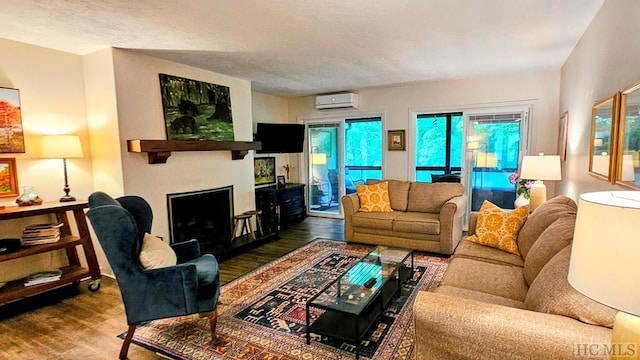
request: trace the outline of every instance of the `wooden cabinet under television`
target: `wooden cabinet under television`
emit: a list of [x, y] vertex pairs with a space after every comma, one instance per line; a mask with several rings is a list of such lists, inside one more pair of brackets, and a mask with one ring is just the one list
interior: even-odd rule
[[302, 220], [306, 217], [306, 208], [304, 194], [304, 184], [288, 184], [284, 186], [277, 186], [275, 185], [266, 187], [256, 188], [256, 209], [262, 211], [262, 226], [265, 232], [277, 234], [280, 226], [288, 226]]

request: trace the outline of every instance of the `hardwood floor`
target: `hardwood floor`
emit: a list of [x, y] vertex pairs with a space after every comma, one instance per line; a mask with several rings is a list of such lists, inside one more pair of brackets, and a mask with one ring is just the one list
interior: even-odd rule
[[[0, 360], [28, 359], [117, 359], [122, 342], [117, 335], [125, 331], [127, 327], [124, 311], [116, 281], [103, 276], [100, 290], [94, 293], [89, 291], [85, 282], [76, 287], [67, 287], [0, 307]], [[224, 261], [220, 263], [221, 282], [226, 283], [295, 249], [317, 238], [343, 240], [343, 221], [339, 219], [308, 217], [304, 221], [282, 230], [280, 234], [281, 238]], [[137, 345], [132, 345], [129, 350], [129, 359], [159, 359], [163, 358]]]

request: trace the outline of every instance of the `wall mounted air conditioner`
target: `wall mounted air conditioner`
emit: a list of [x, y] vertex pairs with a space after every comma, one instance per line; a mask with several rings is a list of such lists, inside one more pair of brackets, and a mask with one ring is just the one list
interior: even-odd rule
[[340, 93], [338, 94], [332, 94], [322, 95], [316, 96], [315, 101], [315, 105], [316, 109], [325, 109], [348, 108], [358, 108], [358, 94], [354, 93]]

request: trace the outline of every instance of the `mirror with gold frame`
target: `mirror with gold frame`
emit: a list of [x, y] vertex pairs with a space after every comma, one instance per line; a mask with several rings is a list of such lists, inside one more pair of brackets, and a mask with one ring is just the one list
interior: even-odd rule
[[615, 183], [615, 163], [617, 144], [618, 107], [619, 105], [620, 93], [618, 92], [613, 96], [598, 102], [592, 107], [592, 114], [590, 144], [589, 173], [593, 176], [600, 179]]
[[620, 117], [618, 133], [618, 145], [616, 171], [616, 180], [617, 184], [636, 189], [640, 189], [640, 82], [622, 91], [620, 105]]

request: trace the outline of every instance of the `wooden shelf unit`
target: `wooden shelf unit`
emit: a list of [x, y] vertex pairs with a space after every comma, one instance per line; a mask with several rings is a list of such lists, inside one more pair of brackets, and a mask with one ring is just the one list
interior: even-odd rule
[[[15, 301], [23, 298], [41, 293], [89, 277], [93, 280], [89, 288], [94, 291], [98, 289], [101, 276], [99, 266], [86, 221], [84, 210], [89, 204], [85, 201], [74, 201], [72, 202], [46, 202], [40, 205], [22, 207], [12, 206], [0, 209], [0, 221], [41, 215], [54, 214], [58, 222], [64, 224], [61, 228], [61, 239], [55, 243], [25, 246], [16, 251], [0, 255], [0, 263], [11, 260], [48, 252], [64, 249], [68, 259], [69, 265], [60, 269], [63, 273], [60, 280], [31, 286], [24, 286], [24, 279], [10, 281], [4, 287], [0, 288], [0, 305]], [[68, 211], [73, 213], [79, 236], [72, 235], [68, 215]], [[81, 266], [76, 246], [82, 246], [88, 267]]]
[[202, 140], [186, 140], [182, 141], [176, 140], [145, 140], [136, 139], [132, 140], [127, 140], [128, 152], [146, 152], [148, 156], [148, 164], [154, 164], [165, 163], [170, 156], [172, 151], [231, 151], [232, 160], [240, 160], [244, 158], [249, 150], [259, 150], [261, 147], [261, 142], [224, 141]]

